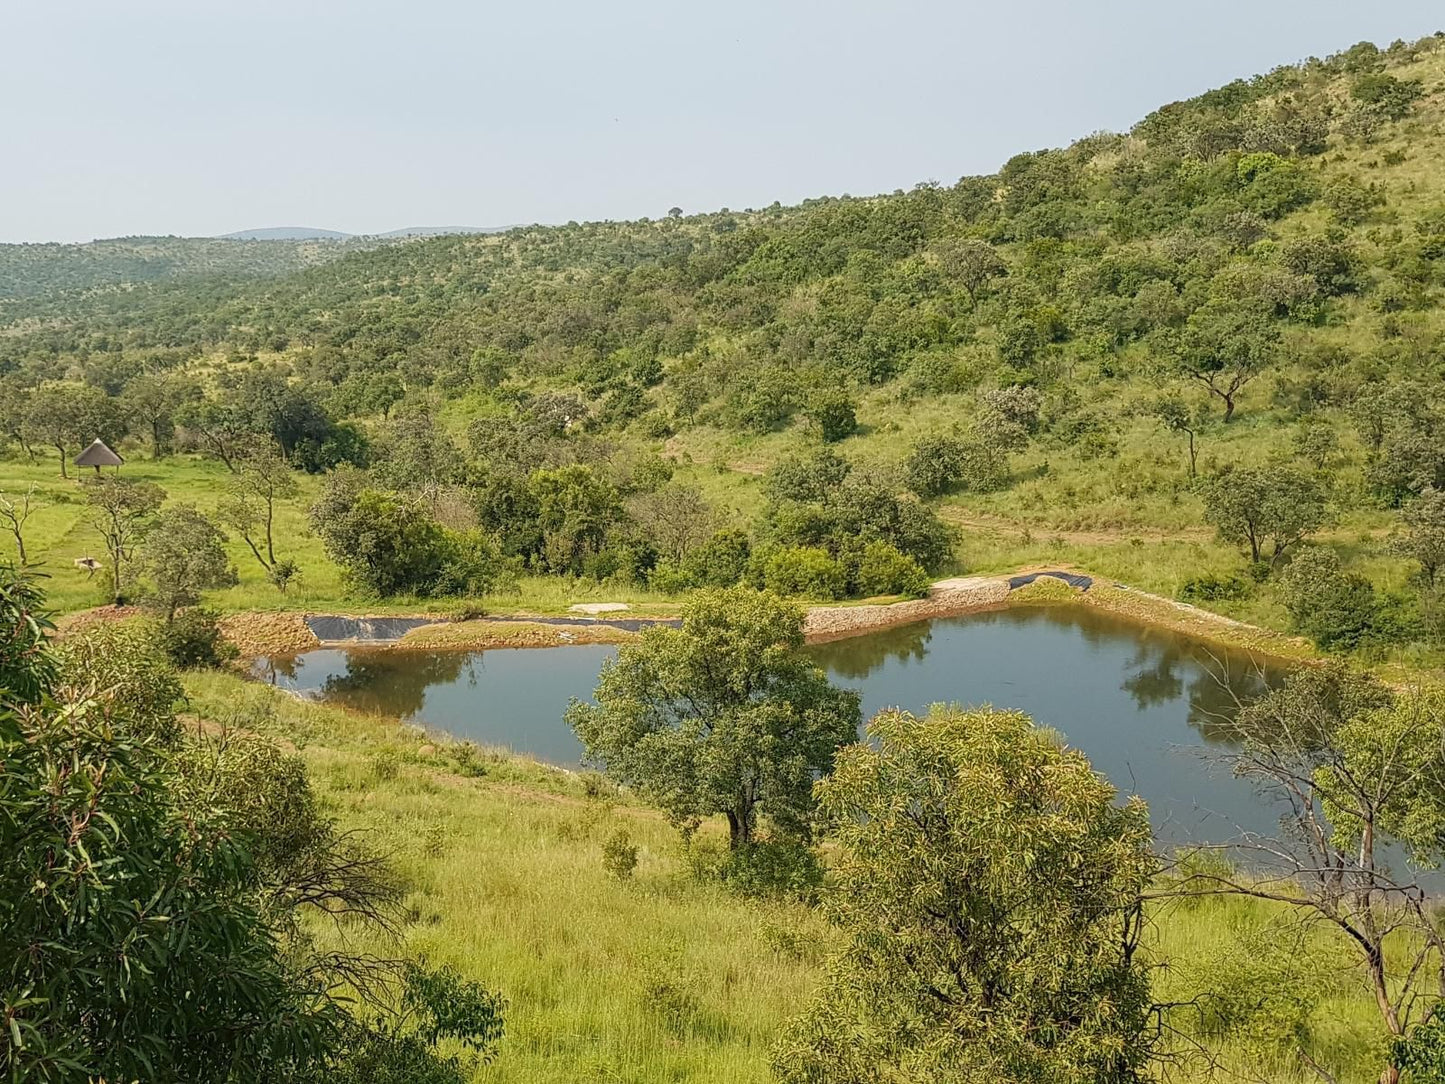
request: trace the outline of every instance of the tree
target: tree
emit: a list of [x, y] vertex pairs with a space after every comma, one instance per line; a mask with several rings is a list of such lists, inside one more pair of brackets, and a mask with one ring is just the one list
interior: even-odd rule
[[16, 541], [19, 565], [23, 567], [28, 563], [24, 537], [25, 526], [34, 510], [34, 501], [35, 487], [33, 483], [17, 501], [0, 492], [0, 519]]
[[86, 499], [91, 509], [91, 524], [101, 536], [110, 557], [112, 594], [115, 605], [122, 605], [126, 567], [132, 559], [136, 545], [144, 538], [156, 513], [165, 499], [165, 491], [153, 483], [134, 481], [112, 474], [86, 478], [83, 482]]
[[529, 486], [536, 502], [537, 522], [543, 534], [543, 556], [550, 571], [581, 573], [586, 559], [597, 553], [606, 545], [609, 533], [622, 519], [624, 514], [619, 494], [614, 486], [585, 465], [575, 464], [554, 470], [535, 471], [529, 480]]
[[1155, 416], [1169, 432], [1182, 433], [1186, 435], [1189, 461], [1189, 476], [1192, 482], [1197, 476], [1196, 424], [1182, 398], [1178, 396], [1170, 396], [1159, 401], [1156, 405], [1154, 411]]
[[337, 473], [309, 515], [313, 529], [322, 537], [328, 554], [345, 569], [349, 578], [360, 588], [383, 597], [400, 593], [432, 594], [450, 554], [446, 531], [431, 518], [419, 500], [360, 486], [357, 481]]
[[640, 529], [663, 556], [681, 564], [690, 552], [710, 538], [714, 530], [715, 513], [697, 487], [669, 483], [654, 492], [642, 494], [629, 500], [628, 510]]
[[217, 513], [221, 521], [239, 534], [273, 583], [283, 593], [296, 572], [294, 561], [277, 559], [274, 543], [274, 526], [277, 503], [296, 498], [298, 487], [294, 473], [288, 464], [271, 449], [258, 449], [237, 459], [226, 497], [218, 504]]
[[[9, 699], [0, 715], [0, 847], [7, 858], [0, 866], [0, 1073], [9, 1079], [65, 1084], [101, 1079], [227, 1084], [238, 1080], [330, 1080], [356, 1084], [396, 1081], [460, 1084], [501, 1039], [503, 1001], [450, 969], [318, 950], [305, 931], [307, 911], [388, 929], [401, 892], [395, 874], [323, 815], [298, 758], [255, 736], [185, 739], [173, 710], [181, 689], [149, 636], [108, 624], [66, 642], [64, 675], [29, 661], [36, 695]], [[365, 1016], [347, 1013], [342, 988], [354, 989]], [[15, 689], [8, 666], [3, 687]]]
[[159, 458], [169, 447], [174, 434], [177, 414], [186, 404], [200, 400], [202, 393], [198, 383], [171, 370], [159, 369], [140, 374], [127, 384], [121, 398], [122, 405], [131, 417], [143, 426], [151, 438], [152, 458]]
[[48, 642], [48, 634], [53, 629], [35, 573], [0, 562], [0, 717], [8, 708], [36, 702], [53, 681], [59, 665]]
[[[1283, 813], [1278, 837], [1245, 833], [1224, 849], [1237, 853], [1247, 874], [1236, 875], [1226, 866], [1189, 874], [1179, 891], [1247, 896], [1291, 907], [1303, 921], [1341, 934], [1327, 941], [1344, 964], [1359, 968], [1373, 996], [1385, 1042], [1407, 1038], [1445, 994], [1445, 941], [1435, 916], [1432, 893], [1415, 872], [1439, 864], [1445, 852], [1445, 703], [1437, 691], [1394, 694], [1374, 678], [1336, 666], [1298, 670], [1282, 687], [1240, 711], [1230, 731], [1239, 751], [1223, 755], [1238, 776], [1252, 781]], [[1397, 1084], [1399, 1068], [1384, 1065], [1378, 1078], [1384, 1084]]]
[[857, 430], [856, 405], [852, 397], [842, 389], [832, 389], [813, 394], [808, 403], [806, 414], [818, 427], [823, 440], [830, 443], [841, 440], [851, 435]]
[[237, 576], [224, 547], [225, 535], [192, 504], [176, 504], [162, 511], [157, 517], [148, 535], [141, 559], [144, 572], [150, 582], [149, 598], [170, 626], [178, 609], [198, 603], [203, 590], [232, 586], [237, 582]]
[[815, 1004], [789, 1025], [775, 1053], [774, 1068], [786, 1084], [964, 1081], [1120, 1083], [1143, 1081], [1157, 1039], [1146, 967], [1137, 954], [1143, 931], [1143, 897], [1156, 870], [1147, 812], [1138, 798], [1119, 805], [1114, 788], [1092, 770], [1087, 759], [1019, 713], [938, 707], [923, 720], [902, 711], [886, 711], [869, 722], [869, 742], [840, 751], [833, 774], [816, 785], [820, 811], [835, 828], [840, 851], [836, 885], [824, 903], [842, 938]]
[[58, 451], [63, 477], [68, 477], [68, 462], [71, 456], [97, 437], [115, 444], [124, 432], [114, 402], [99, 389], [86, 385], [60, 381], [47, 381], [35, 389], [29, 397], [26, 431], [36, 443], [48, 444]]
[[1238, 468], [1226, 471], [1209, 480], [1204, 490], [1205, 520], [1215, 526], [1222, 541], [1247, 544], [1253, 562], [1258, 563], [1264, 559], [1265, 543], [1271, 547], [1268, 557], [1270, 568], [1275, 567], [1289, 548], [1325, 524], [1327, 516], [1326, 496], [1322, 485], [1315, 479], [1293, 468], [1281, 466], [1270, 468]]
[[945, 275], [959, 282], [968, 293], [971, 301], [976, 302], [980, 291], [991, 279], [1007, 273], [1007, 266], [992, 245], [985, 241], [965, 237], [941, 246], [938, 253], [940, 265]]
[[1281, 577], [1281, 596], [1295, 630], [1307, 636], [1323, 649], [1353, 649], [1370, 633], [1378, 609], [1373, 584], [1361, 573], [1345, 571], [1335, 551], [1321, 548], [1307, 548], [1295, 556]]
[[1445, 492], [1427, 486], [1420, 495], [1401, 510], [1401, 519], [1406, 531], [1391, 540], [1391, 551], [1399, 556], [1415, 560], [1419, 565], [1419, 577], [1426, 589], [1433, 589], [1441, 572], [1445, 569]]
[[185, 404], [177, 413], [177, 420], [200, 446], [217, 458], [230, 470], [236, 472], [239, 458], [260, 442], [260, 434], [254, 429], [250, 419], [242, 409], [233, 403], [210, 400], [201, 400]]
[[1235, 413], [1238, 392], [1273, 362], [1280, 338], [1279, 331], [1268, 317], [1248, 309], [1231, 309], [1219, 310], [1206, 306], [1191, 317], [1182, 335], [1176, 340], [1175, 359], [1183, 375], [1201, 384], [1224, 404], [1224, 421], [1229, 422]]
[[857, 693], [836, 689], [802, 652], [802, 611], [770, 595], [740, 587], [697, 592], [683, 607], [681, 629], [651, 628], [603, 666], [593, 704], [574, 701], [566, 717], [585, 747], [587, 759], [658, 804], [673, 823], [690, 832], [704, 816], [725, 814], [733, 850], [753, 843], [760, 813], [766, 813], [782, 831], [805, 836], [810, 828], [812, 780], [832, 767], [835, 749], [856, 737], [860, 719]]

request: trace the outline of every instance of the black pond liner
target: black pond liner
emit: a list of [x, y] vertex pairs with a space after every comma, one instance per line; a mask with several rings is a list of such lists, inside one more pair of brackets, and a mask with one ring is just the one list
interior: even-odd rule
[[1016, 590], [1033, 582], [1041, 576], [1045, 576], [1058, 579], [1073, 587], [1087, 592], [1093, 584], [1093, 579], [1088, 576], [1058, 571], [1043, 571], [1016, 576], [1009, 579], [1009, 590]]
[[354, 617], [327, 615], [307, 616], [306, 624], [314, 635], [323, 643], [364, 642], [380, 643], [397, 641], [408, 632], [416, 628], [438, 623], [437, 619], [431, 618], [381, 616], [377, 617]]

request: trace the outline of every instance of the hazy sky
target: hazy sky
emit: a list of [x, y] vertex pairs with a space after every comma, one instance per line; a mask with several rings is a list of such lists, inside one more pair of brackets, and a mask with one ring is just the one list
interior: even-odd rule
[[725, 5], [669, 0], [515, 0], [0, 0], [0, 241], [73, 240], [138, 233], [212, 234], [253, 227], [299, 224], [366, 233], [413, 225], [488, 225], [661, 215], [674, 204], [691, 211], [754, 206], [824, 194], [865, 194], [992, 170], [1016, 151], [1059, 145], [1099, 128], [1123, 129], [1155, 106], [1285, 62], [1339, 50], [1358, 40], [1413, 39], [1445, 27], [1440, 0], [1036, 0], [1032, 3], [965, 0], [737, 0]]

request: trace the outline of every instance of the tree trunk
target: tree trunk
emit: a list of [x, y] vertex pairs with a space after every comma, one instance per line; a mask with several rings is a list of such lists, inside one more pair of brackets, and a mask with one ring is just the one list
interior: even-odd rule
[[1225, 412], [1222, 420], [1226, 423], [1230, 422], [1235, 411], [1235, 398], [1233, 393], [1222, 394], [1225, 405]]
[[60, 463], [62, 470], [62, 475], [63, 479], [68, 479], [68, 475], [66, 449], [60, 445], [55, 445], [59, 453]]
[[1193, 430], [1187, 430], [1190, 467], [1190, 475], [1191, 481], [1195, 480], [1197, 476], [1197, 452]]

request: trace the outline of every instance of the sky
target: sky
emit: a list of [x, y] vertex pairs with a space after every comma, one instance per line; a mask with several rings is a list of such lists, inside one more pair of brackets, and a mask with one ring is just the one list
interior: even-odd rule
[[691, 211], [761, 206], [822, 195], [867, 194], [992, 171], [1016, 152], [1060, 145], [1099, 129], [1123, 130], [1158, 105], [1309, 55], [1327, 55], [1360, 40], [1412, 40], [1445, 27], [1440, 0], [1036, 0], [1003, 4], [970, 0], [736, 0], [724, 5], [668, 0], [57, 0], [5, 0], [0, 5], [0, 241], [75, 241], [134, 234], [210, 235], [256, 227], [309, 226], [364, 233], [421, 225], [492, 225], [662, 216], [673, 205]]

